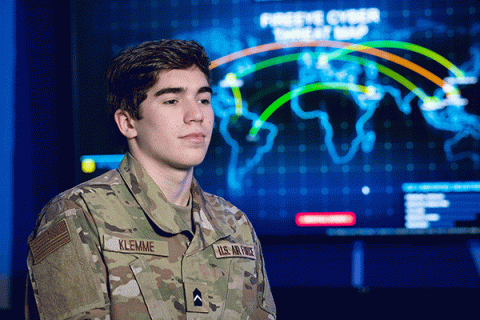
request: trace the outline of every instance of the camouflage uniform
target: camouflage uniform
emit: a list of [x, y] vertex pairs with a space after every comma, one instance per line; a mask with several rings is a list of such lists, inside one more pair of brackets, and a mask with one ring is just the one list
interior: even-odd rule
[[41, 319], [275, 319], [275, 306], [265, 270], [260, 243], [246, 215], [222, 198], [203, 192], [195, 180], [192, 185], [192, 212], [195, 235], [186, 225], [152, 179], [131, 155], [127, 154], [117, 170], [113, 170], [63, 193], [50, 201], [40, 214], [37, 225], [29, 240], [30, 251], [28, 257], [29, 277]]

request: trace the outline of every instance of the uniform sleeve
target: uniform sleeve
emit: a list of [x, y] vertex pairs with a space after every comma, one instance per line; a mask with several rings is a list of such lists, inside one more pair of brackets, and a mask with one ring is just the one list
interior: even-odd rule
[[267, 319], [271, 320], [276, 319], [276, 308], [266, 272], [262, 249], [260, 242], [254, 231], [254, 239], [256, 246], [256, 253], [257, 257], [256, 261], [257, 265], [258, 282], [257, 303], [257, 307], [253, 314], [252, 319]]
[[110, 305], [107, 291], [106, 270], [100, 251], [100, 244], [94, 223], [85, 206], [78, 201], [68, 200], [53, 201], [43, 209], [34, 232], [30, 235], [28, 243], [29, 251], [27, 262], [29, 273], [29, 278], [35, 302], [26, 299], [26, 316], [28, 320], [36, 317], [30, 311], [35, 309], [27, 304], [36, 303], [37, 308], [40, 319], [109, 319]]

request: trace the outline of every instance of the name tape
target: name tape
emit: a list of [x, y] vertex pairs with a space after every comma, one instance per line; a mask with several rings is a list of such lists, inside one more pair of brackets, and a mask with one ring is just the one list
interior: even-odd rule
[[153, 240], [144, 239], [126, 238], [121, 238], [113, 236], [108, 235], [104, 235], [104, 239], [103, 248], [108, 251], [122, 252], [127, 253], [136, 253], [157, 255], [168, 256], [168, 246], [166, 242]]

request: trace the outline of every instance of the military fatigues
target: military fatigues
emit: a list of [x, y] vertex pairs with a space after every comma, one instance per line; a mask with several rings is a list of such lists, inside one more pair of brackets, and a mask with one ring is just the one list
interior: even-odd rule
[[192, 185], [192, 219], [195, 235], [179, 216], [158, 187], [134, 158], [128, 153], [119, 167], [57, 196], [42, 210], [36, 227], [29, 239], [30, 252], [28, 258], [29, 276], [41, 319], [275, 319], [275, 307], [264, 266], [260, 243], [247, 217], [238, 209], [222, 198], [203, 192], [195, 180]]

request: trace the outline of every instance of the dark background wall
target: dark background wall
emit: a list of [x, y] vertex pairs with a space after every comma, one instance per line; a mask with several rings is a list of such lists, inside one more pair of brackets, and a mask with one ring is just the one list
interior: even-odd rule
[[73, 148], [73, 126], [71, 102], [71, 88], [70, 14], [69, 1], [35, 1], [21, 0], [16, 2], [16, 49], [17, 53], [15, 71], [15, 134], [14, 161], [13, 232], [11, 302], [12, 310], [4, 311], [3, 319], [21, 319], [23, 315], [23, 304], [25, 293], [27, 242], [28, 235], [32, 230], [38, 213], [46, 202], [56, 194], [74, 185], [74, 173], [71, 169], [71, 165], [74, 161]]

